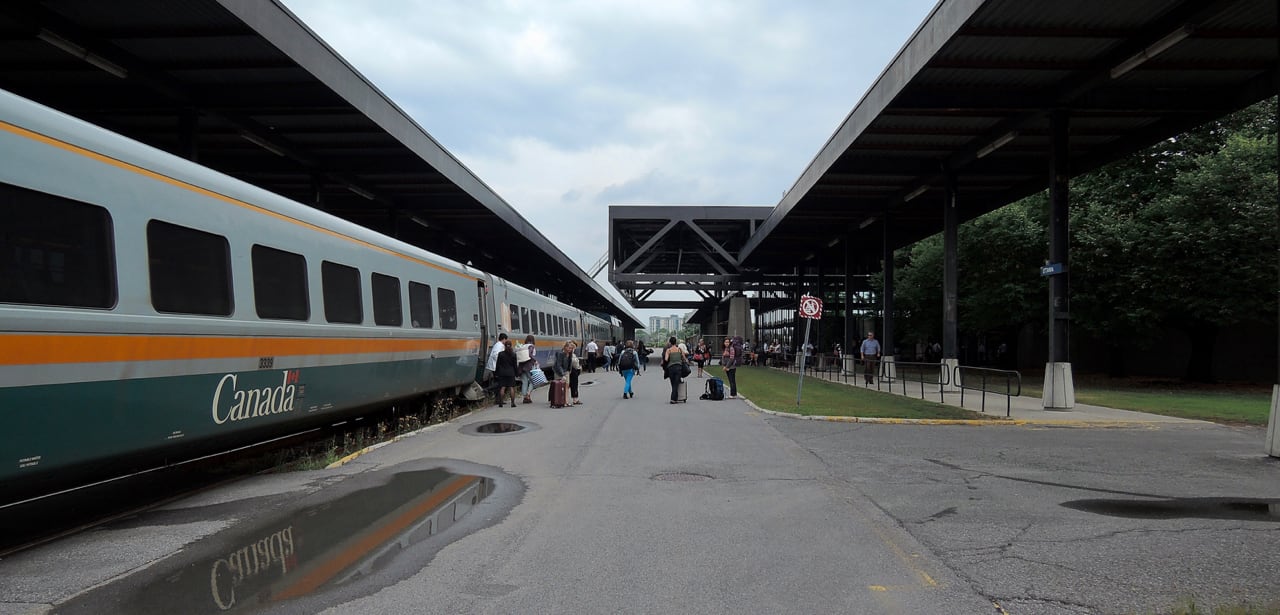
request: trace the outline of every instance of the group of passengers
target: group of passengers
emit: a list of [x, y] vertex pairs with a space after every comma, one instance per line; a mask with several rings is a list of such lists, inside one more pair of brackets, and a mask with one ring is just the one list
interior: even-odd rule
[[523, 396], [523, 403], [527, 404], [532, 403], [531, 393], [534, 387], [534, 378], [531, 371], [538, 367], [534, 334], [527, 335], [523, 344], [513, 344], [506, 333], [500, 333], [497, 341], [491, 349], [486, 365], [486, 370], [494, 379], [499, 387], [498, 406], [504, 406], [509, 396], [512, 408], [516, 406], [517, 387], [516, 380], [520, 380], [520, 392]]
[[[552, 370], [555, 379], [566, 382], [572, 405], [582, 405], [579, 394], [579, 378], [586, 362], [587, 371], [593, 371], [590, 367], [594, 358], [600, 354], [609, 359], [605, 365], [612, 364], [624, 381], [622, 393], [623, 400], [634, 398], [633, 379], [647, 367], [649, 350], [640, 342], [629, 340], [615, 346], [611, 343], [605, 346], [605, 353], [600, 353], [600, 347], [593, 338], [586, 346], [586, 358], [579, 360], [576, 341], [567, 341], [553, 361]], [[497, 406], [504, 406], [509, 398], [512, 407], [516, 406], [517, 386], [515, 381], [520, 380], [519, 390], [525, 404], [532, 403], [531, 395], [536, 383], [531, 371], [538, 368], [534, 335], [527, 335], [523, 344], [513, 344], [506, 333], [501, 333], [492, 348], [486, 364], [487, 373], [493, 377], [499, 389]], [[705, 377], [704, 365], [712, 358], [706, 343], [700, 339], [691, 355], [686, 345], [672, 336], [662, 354], [663, 376], [671, 381], [671, 404], [681, 402], [679, 386], [690, 373], [689, 363], [696, 363], [699, 377]], [[729, 385], [729, 398], [737, 398], [736, 368], [746, 362], [741, 337], [725, 338], [720, 360]]]

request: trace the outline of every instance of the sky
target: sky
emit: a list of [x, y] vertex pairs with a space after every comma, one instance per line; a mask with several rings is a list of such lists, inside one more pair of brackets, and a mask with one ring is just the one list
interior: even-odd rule
[[[282, 0], [286, 7], [506, 202], [586, 272], [606, 253], [608, 205], [776, 205], [934, 7], [936, 0], [539, 0]], [[644, 321], [673, 310], [631, 310]], [[596, 280], [616, 296], [603, 271]]]

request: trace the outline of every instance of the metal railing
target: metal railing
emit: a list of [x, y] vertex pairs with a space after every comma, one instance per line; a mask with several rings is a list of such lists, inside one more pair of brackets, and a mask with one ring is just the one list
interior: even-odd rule
[[[937, 385], [940, 402], [945, 402], [944, 390], [951, 382], [951, 374], [944, 364], [925, 362], [895, 362], [888, 364], [881, 362], [880, 369], [880, 377], [877, 381], [877, 390], [881, 379], [886, 382], [891, 393], [894, 382], [902, 382], [902, 395], [907, 396], [907, 382], [920, 382], [921, 399], [925, 399], [926, 393], [925, 384]], [[892, 372], [886, 375], [886, 371]]]
[[[989, 391], [1005, 395], [1007, 404], [1006, 417], [1011, 417], [1011, 397], [1021, 395], [1021, 377], [1019, 372], [1015, 371], [989, 368], [971, 367], [957, 365], [954, 369], [955, 374], [953, 380], [961, 392], [961, 408], [964, 404], [964, 390], [980, 390], [982, 394], [982, 400], [981, 411], [985, 413], [985, 394]], [[1003, 391], [995, 385], [1003, 382]]]
[[[1017, 371], [956, 365], [952, 371], [940, 362], [885, 362], [878, 359], [874, 368], [874, 385], [878, 391], [883, 384], [892, 393], [895, 383], [901, 383], [902, 395], [908, 395], [908, 383], [920, 383], [921, 400], [927, 397], [926, 385], [937, 385], [940, 402], [945, 402], [945, 389], [954, 382], [961, 395], [961, 405], [963, 408], [965, 390], [982, 391], [981, 411], [985, 413], [985, 392], [999, 393], [1006, 396], [1006, 417], [1011, 416], [1011, 398], [1021, 394], [1021, 375]], [[850, 378], [865, 378], [866, 361], [855, 357], [837, 357], [826, 355], [818, 355], [809, 358], [805, 365], [805, 374], [829, 380], [843, 379], [847, 385]], [[799, 372], [798, 358], [793, 356], [791, 361], [774, 366], [795, 373]], [[864, 381], [862, 386], [869, 387], [873, 385]]]

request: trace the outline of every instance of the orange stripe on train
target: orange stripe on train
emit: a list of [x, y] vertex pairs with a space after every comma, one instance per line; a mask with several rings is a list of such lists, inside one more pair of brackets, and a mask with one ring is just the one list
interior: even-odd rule
[[49, 334], [31, 335], [15, 334], [0, 336], [0, 344], [5, 350], [0, 353], [0, 365], [28, 365], [169, 360], [271, 357], [310, 355], [347, 355], [398, 352], [440, 351], [478, 349], [477, 340], [439, 339], [223, 337], [203, 336], [114, 335], [61, 335]]

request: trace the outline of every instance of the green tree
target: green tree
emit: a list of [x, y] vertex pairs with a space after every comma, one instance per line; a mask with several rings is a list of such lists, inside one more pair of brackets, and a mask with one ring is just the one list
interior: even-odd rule
[[[1045, 228], [1036, 212], [1044, 198], [1032, 197], [963, 223], [958, 230], [958, 326], [968, 332], [1002, 332], [1011, 337], [1018, 328], [1043, 314], [1047, 300], [1046, 289], [1037, 272], [1046, 252]], [[895, 307], [898, 314], [898, 327], [905, 340], [938, 340], [942, 331], [942, 301], [943, 241], [940, 233], [895, 253]], [[882, 287], [882, 280], [876, 279], [877, 290]]]
[[1128, 276], [1135, 281], [1146, 279], [1157, 281], [1140, 287], [1149, 306], [1160, 309], [1161, 323], [1185, 331], [1192, 341], [1192, 353], [1185, 377], [1194, 380], [1210, 380], [1214, 342], [1220, 327], [1272, 318], [1276, 308], [1276, 150], [1275, 138], [1233, 134], [1218, 152], [1196, 157], [1194, 164], [1180, 173], [1167, 192], [1140, 213], [1138, 222], [1147, 233], [1142, 237], [1144, 258]]
[[1109, 372], [1119, 376], [1126, 349], [1147, 345], [1166, 328], [1181, 329], [1191, 335], [1194, 353], [1184, 375], [1190, 379], [1211, 380], [1212, 347], [1219, 328], [1251, 320], [1269, 319], [1275, 298], [1258, 290], [1275, 285], [1275, 195], [1274, 100], [1256, 105], [1160, 143], [1072, 182], [1071, 312], [1074, 326], [1108, 345]]

